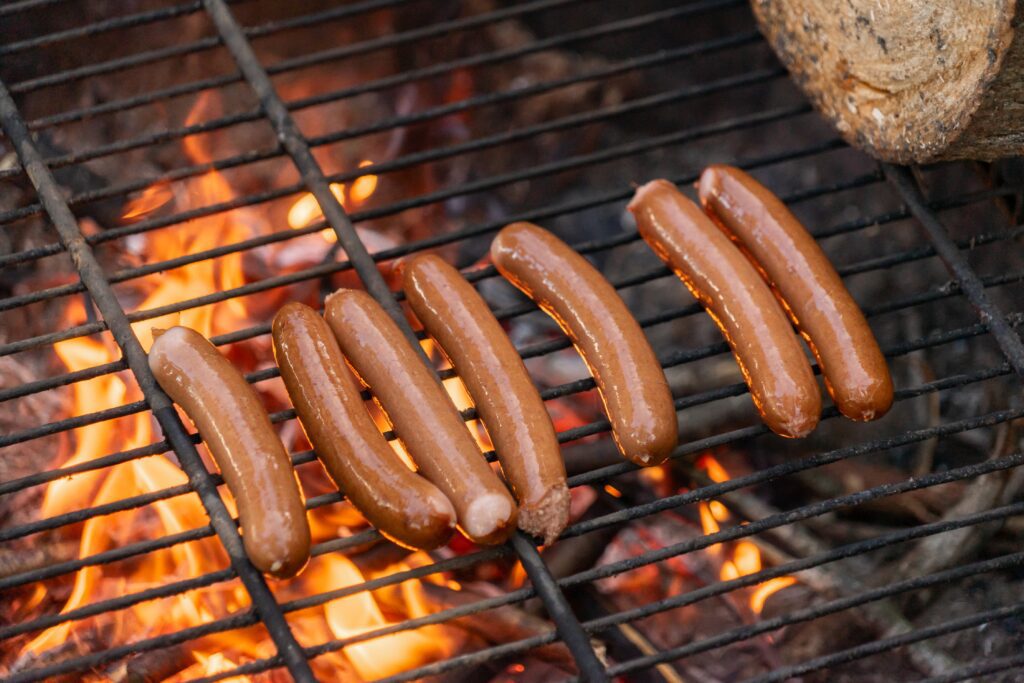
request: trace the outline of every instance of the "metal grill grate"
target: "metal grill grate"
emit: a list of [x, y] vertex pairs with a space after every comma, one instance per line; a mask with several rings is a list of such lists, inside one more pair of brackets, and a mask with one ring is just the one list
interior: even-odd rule
[[[528, 44], [427, 63], [334, 90], [284, 101], [273, 78], [516, 20], [538, 22], [588, 14], [580, 0], [543, 0], [458, 14], [423, 26], [267, 63], [254, 51], [263, 39], [334, 23], [356, 22], [383, 10], [424, 10], [415, 0], [369, 0], [243, 27], [223, 0], [205, 0], [109, 17], [43, 35], [10, 37], [0, 52], [14, 66], [0, 70], [0, 122], [18, 161], [0, 169], [0, 182], [30, 182], [36, 199], [0, 211], [0, 229], [12, 234], [43, 219], [57, 231], [36, 243], [0, 254], [0, 275], [11, 279], [49, 258], [69, 256], [81, 281], [2, 294], [0, 313], [53, 305], [83, 294], [100, 315], [82, 324], [2, 341], [0, 356], [45, 353], [58, 341], [110, 333], [124, 357], [111, 363], [0, 387], [0, 402], [16, 401], [93, 378], [130, 370], [145, 400], [0, 434], [0, 447], [12, 447], [129, 415], [151, 412], [163, 430], [164, 440], [69, 466], [42, 465], [32, 474], [0, 482], [0, 496], [9, 496], [68, 476], [173, 451], [190, 483], [0, 529], [0, 542], [14, 542], [88, 520], [197, 492], [209, 517], [210, 525], [0, 577], [2, 592], [216, 535], [229, 553], [230, 566], [214, 572], [0, 627], [0, 643], [22, 644], [24, 635], [239, 578], [253, 606], [177, 632], [137, 640], [12, 674], [10, 680], [37, 680], [96, 669], [123, 658], [262, 623], [277, 653], [201, 680], [208, 681], [284, 668], [297, 680], [314, 680], [308, 660], [359, 642], [539, 598], [557, 630], [445, 659], [386, 679], [404, 681], [491, 664], [555, 641], [566, 644], [584, 680], [607, 680], [751, 640], [780, 628], [854, 610], [892, 610], [891, 598], [996, 572], [1018, 571], [1024, 552], [987, 557], [873, 587], [856, 578], [797, 609], [672, 648], [639, 651], [606, 667], [591, 646], [590, 636], [784, 575], [816, 570], [913, 541], [1024, 514], [1019, 497], [961, 517], [908, 526], [836, 546], [809, 540], [802, 522], [865, 503], [1015, 468], [1024, 461], [1022, 452], [950, 467], [779, 511], [749, 495], [749, 489], [834, 463], [987, 431], [1023, 416], [1017, 376], [1024, 374], [1024, 351], [1016, 329], [1024, 320], [1024, 309], [1007, 307], [1024, 269], [980, 270], [981, 255], [1016, 248], [1021, 229], [1002, 209], [1019, 203], [1021, 188], [1007, 182], [982, 183], [968, 166], [909, 170], [876, 165], [835, 139], [787, 84], [738, 0], [708, 0], [678, 6], [611, 10], [593, 23], [573, 21]], [[992, 384], [1002, 403], [951, 407], [931, 426], [850, 431], [840, 447], [819, 448], [791, 459], [774, 458], [750, 474], [714, 484], [693, 470], [695, 488], [649, 502], [607, 501], [610, 511], [572, 524], [559, 542], [601, 534], [633, 522], [717, 499], [749, 523], [557, 577], [527, 537], [326, 593], [282, 601], [245, 557], [235, 524], [218, 490], [222, 479], [205, 468], [190, 433], [152, 377], [131, 323], [352, 272], [401, 324], [411, 340], [417, 340], [378, 266], [426, 249], [469, 244], [515, 219], [573, 228], [578, 221], [604, 222], [633, 192], [609, 167], [653, 168], [682, 185], [692, 183], [704, 162], [723, 160], [717, 144], [741, 149], [753, 137], [760, 141], [734, 161], [745, 168], [800, 178], [783, 198], [800, 209], [837, 200], [879, 208], [812, 228], [849, 282], [881, 273], [910, 273], [917, 287], [861, 302], [879, 329], [912, 310], [935, 324], [917, 336], [878, 335], [890, 360], [958, 344], [962, 363], [897, 388], [899, 404], [935, 394], [947, 400], [975, 384]], [[481, 111], [514, 105], [583, 84], [600, 84], [639, 74], [662, 86], [650, 93], [377, 161], [373, 170], [386, 182], [393, 174], [496, 150], [516, 150], [540, 140], [555, 148], [573, 131], [604, 124], [628, 132], [606, 145], [484, 173], [472, 179], [346, 213], [329, 184], [355, 180], [364, 171], [326, 172], [313, 151]], [[669, 25], [702, 25], [675, 45], [584, 66], [569, 75], [492, 92], [478, 84], [473, 95], [318, 135], [305, 135], [295, 118], [307, 110], [470, 70], [517, 63], [551, 49], [594, 50], [597, 43], [638, 35], [675, 40]], [[518, 557], [530, 581], [519, 590], [342, 639], [302, 646], [286, 616], [343, 597], [508, 556]], [[585, 616], [566, 596], [583, 585], [724, 543], [783, 531], [793, 554], [760, 571], [618, 612]], [[125, 311], [115, 286], [186, 265], [298, 239], [332, 227], [339, 248], [319, 264], [146, 310]], [[324, 220], [109, 273], [98, 255], [104, 247], [196, 219], [296, 196], [310, 191], [323, 209]], [[209, 205], [85, 234], [78, 218], [99, 201], [119, 201], [152, 185], [284, 159], [293, 162], [299, 179]], [[530, 195], [498, 216], [375, 251], [368, 250], [354, 226], [525, 184], [567, 183], [575, 174], [584, 190], [537, 203]], [[270, 123], [274, 144], [99, 187], [76, 187], [59, 173], [136, 150], [179, 143], [188, 136]], [[49, 132], [232, 87], [247, 88], [256, 105], [246, 111], [72, 149], [46, 150]], [[32, 119], [25, 103], [44, 93], [190, 56], [226, 51], [239, 70], [90, 104], [73, 103]], [[1020, 617], [1024, 604], [1016, 602], [918, 628], [890, 611], [892, 629], [870, 642], [767, 671], [750, 680], [777, 681], [825, 670], [976, 627]], [[189, 17], [208, 20], [214, 31], [199, 38], [40, 74], [22, 74], [24, 59], [84, 39], [155, 26], [169, 31]], [[673, 455], [676, 462], [725, 445], [778, 452], [788, 449], [759, 423], [686, 439]], [[569, 460], [571, 486], [604, 486], [636, 468], [600, 455]], [[694, 346], [680, 339], [657, 349], [667, 370], [698, 366], [728, 353], [724, 341]], [[636, 230], [622, 226], [573, 245], [602, 263], [636, 246]], [[687, 390], [675, 403], [684, 422], [705, 407], [746, 394], [742, 383]], [[929, 671], [933, 680], [958, 680], [1019, 668], [1022, 657], [1007, 656]], [[675, 282], [666, 269], [653, 260], [611, 275], [621, 292]], [[637, 315], [646, 330], [703, 317], [680, 291], [674, 305]], [[345, 551], [379, 538], [374, 530], [316, 545], [314, 556]], [[580, 378], [544, 389], [543, 398], [556, 402], [594, 389], [592, 379]], [[560, 336], [518, 346], [524, 358], [545, 358], [571, 346]], [[598, 420], [560, 432], [562, 444], [594, 435], [607, 442], [608, 422]], [[213, 338], [221, 346], [268, 335], [268, 323]], [[518, 302], [495, 307], [503, 322], [536, 314], [534, 305]], [[27, 0], [0, 8], [0, 15], [14, 16], [61, 0]], [[949, 174], [965, 184], [937, 199], [926, 198], [921, 187], [942, 186]], [[875, 242], [850, 261], [832, 245]], [[339, 503], [338, 493], [308, 498], [310, 510]], [[962, 236], [944, 228], [976, 219], [986, 223]], [[468, 273], [474, 283], [494, 284], [493, 267]], [[247, 376], [254, 384], [278, 376], [273, 367]], [[296, 467], [315, 460], [309, 451], [292, 454]], [[295, 419], [293, 410], [273, 413], [275, 424]], [[672, 111], [680, 113], [672, 130], [659, 127]], [[718, 59], [734, 62], [732, 70], [711, 67]], [[822, 423], [835, 422], [836, 410], [828, 408]], [[252, 4], [236, 2], [239, 17]]]

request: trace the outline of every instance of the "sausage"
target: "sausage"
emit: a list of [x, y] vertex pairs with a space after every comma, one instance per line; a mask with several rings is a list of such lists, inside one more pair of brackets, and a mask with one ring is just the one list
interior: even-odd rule
[[247, 556], [259, 570], [279, 578], [288, 578], [297, 574], [310, 558], [310, 530], [302, 497], [288, 453], [275, 433], [267, 413], [253, 389], [238, 370], [203, 336], [190, 328], [176, 326], [164, 331], [153, 330], [155, 340], [149, 353], [149, 365], [161, 387], [183, 409], [198, 429], [236, 502]]
[[383, 407], [395, 430], [424, 476], [444, 493], [455, 508], [459, 529], [476, 543], [495, 544], [504, 541], [515, 530], [517, 510], [511, 495], [482, 455], [460, 414], [448, 396], [437, 376], [423, 363], [394, 322], [373, 298], [364, 291], [341, 289], [327, 297], [325, 317], [346, 357]]
[[622, 454], [636, 464], [643, 466], [658, 464], [667, 458], [678, 442], [678, 426], [672, 395], [660, 364], [640, 327], [610, 283], [585, 259], [551, 233], [535, 225], [521, 222], [508, 225], [499, 232], [491, 246], [491, 258], [501, 274], [531, 298], [560, 325], [582, 356], [594, 377], [612, 429], [613, 438]]
[[433, 485], [409, 469], [387, 443], [367, 411], [358, 386], [327, 323], [312, 308], [293, 301], [285, 305], [274, 317], [272, 331], [275, 358], [303, 429], [330, 476], [354, 505], [384, 536], [405, 547], [427, 550], [437, 547], [449, 538], [455, 526], [455, 512], [447, 498]]
[[707, 168], [699, 180], [699, 195], [705, 209], [726, 233], [744, 249], [779, 296], [790, 316], [808, 343], [820, 365], [827, 389], [840, 412], [851, 419], [865, 421], [879, 418], [889, 410], [893, 401], [893, 382], [885, 359], [866, 319], [827, 257], [812, 237], [780, 199], [746, 173], [734, 167], [715, 165]]
[[570, 498], [566, 480], [566, 473], [554, 427], [538, 391], [531, 380], [523, 361], [486, 303], [457, 270], [435, 255], [422, 255], [412, 259], [404, 266], [403, 283], [408, 302], [428, 333], [438, 342], [467, 388], [495, 446], [496, 455], [519, 503], [519, 527], [551, 544], [568, 524]]
[[795, 438], [804, 436], [811, 432], [819, 420], [821, 408], [820, 392], [809, 363], [797, 336], [773, 294], [746, 258], [697, 206], [667, 180], [655, 180], [639, 188], [628, 207], [636, 219], [640, 234], [650, 247], [683, 281], [696, 299], [702, 303], [730, 345], [751, 393], [755, 405], [768, 427], [781, 436]]

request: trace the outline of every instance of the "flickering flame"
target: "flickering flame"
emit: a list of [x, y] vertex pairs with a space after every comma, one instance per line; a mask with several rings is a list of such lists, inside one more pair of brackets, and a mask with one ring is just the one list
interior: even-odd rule
[[[705, 502], [701, 502], [698, 507], [701, 524], [703, 531], [705, 535], [711, 535], [719, 532], [720, 528], [719, 524], [711, 510], [709, 505]], [[715, 544], [708, 547], [707, 551], [714, 555], [720, 555], [722, 548], [721, 544]]]
[[[219, 583], [166, 598], [147, 601], [102, 617], [59, 624], [36, 635], [21, 651], [22, 656], [41, 655], [76, 638], [77, 631], [101, 623], [113, 640], [124, 641], [178, 631], [250, 607], [246, 591], [237, 580]], [[132, 561], [85, 567], [78, 572], [62, 613], [100, 601], [221, 570], [230, 564], [217, 538], [210, 537], [150, 552]], [[40, 514], [45, 518], [189, 483], [181, 468], [165, 455], [152, 455], [57, 480], [47, 485]], [[81, 526], [79, 553], [83, 558], [144, 539], [160, 538], [207, 526], [209, 520], [197, 495], [189, 493], [139, 508], [92, 518]], [[274, 231], [269, 211], [245, 208], [198, 218], [170, 229], [140, 233], [129, 246], [148, 263], [207, 250]], [[362, 680], [395, 674], [447, 654], [444, 633], [436, 626], [370, 640], [314, 659], [313, 666], [325, 680], [335, 671], [355, 669]], [[248, 281], [240, 252], [171, 269], [136, 281], [134, 310], [149, 310], [244, 285]], [[370, 593], [365, 592], [329, 602], [311, 615], [308, 610], [289, 615], [297, 634], [308, 636], [313, 643], [360, 634], [392, 623]], [[173, 681], [228, 672], [248, 660], [275, 655], [275, 647], [261, 629], [249, 629], [206, 636], [190, 643], [192, 661]], [[99, 457], [149, 445], [157, 438], [148, 412], [80, 427], [73, 432], [73, 448], [60, 455], [58, 466], [78, 465]], [[212, 171], [186, 181], [185, 191], [174, 192], [168, 183], [155, 183], [126, 204], [122, 217], [126, 221], [138, 220], [171, 203], [176, 212], [232, 200], [237, 194], [222, 174]], [[151, 329], [183, 324], [209, 337], [253, 325], [245, 298], [233, 299], [133, 323], [134, 331], [147, 350], [152, 342]], [[68, 415], [86, 415], [143, 398], [127, 371], [101, 376], [71, 384]], [[340, 555], [326, 555], [314, 561], [307, 572], [274, 588], [290, 595], [312, 595], [364, 582], [363, 576], [351, 561]], [[83, 370], [120, 359], [120, 352], [109, 336], [76, 338], [55, 344], [55, 353], [69, 371]], [[323, 506], [310, 513], [315, 540], [334, 538], [365, 522], [347, 506]], [[399, 605], [388, 612], [403, 619], [429, 615], [418, 581], [410, 579], [395, 589]], [[365, 174], [352, 183], [346, 195], [344, 184], [331, 186], [336, 198], [352, 207], [365, 202], [377, 190], [378, 176]], [[288, 224], [295, 229], [320, 219], [320, 209], [311, 195], [304, 195], [288, 211]], [[184, 150], [195, 163], [206, 163], [213, 158], [208, 137], [194, 134], [183, 141]], [[199, 99], [186, 121], [191, 124], [216, 114], [219, 104], [211, 91]], [[87, 320], [82, 300], [75, 298], [64, 312], [69, 327]], [[230, 510], [234, 507], [227, 490], [221, 489]], [[46, 597], [45, 588], [33, 598], [40, 604]], [[333, 242], [334, 231], [326, 230], [323, 238]], [[223, 680], [248, 681], [247, 675]]]
[[145, 188], [139, 196], [134, 198], [127, 203], [122, 214], [122, 220], [129, 221], [140, 218], [164, 206], [173, 200], [174, 196], [169, 182], [162, 181]]
[[[362, 679], [371, 680], [394, 675], [445, 654], [437, 641], [418, 631], [407, 631], [382, 636], [345, 646], [344, 652]], [[388, 626], [389, 622], [371, 593], [365, 591], [326, 602], [323, 608], [329, 628], [336, 638], [345, 639]], [[312, 579], [317, 583], [330, 586], [334, 590], [363, 583], [365, 579], [356, 566], [341, 554], [327, 556], [318, 564]], [[418, 582], [405, 582], [402, 586], [413, 586], [404, 593], [410, 607], [410, 616], [421, 616], [425, 610], [418, 595]]]
[[[330, 185], [331, 192], [337, 200], [346, 209], [355, 208], [365, 203], [376, 191], [379, 178], [375, 175], [369, 174], [357, 178], [353, 181], [347, 195], [345, 191], [346, 185], [338, 182]], [[287, 221], [289, 226], [294, 229], [302, 228], [322, 219], [323, 215], [321, 208], [313, 194], [307, 193], [301, 196], [290, 208], [287, 214]], [[326, 241], [331, 243], [336, 242], [337, 236], [332, 228], [328, 227], [319, 232], [322, 238]], [[373, 161], [363, 160], [358, 164], [358, 168], [365, 168], [372, 165]]]
[[766, 600], [772, 595], [785, 588], [797, 583], [797, 579], [792, 576], [783, 576], [774, 578], [760, 584], [755, 587], [750, 599], [750, 606], [753, 611], [758, 614], [763, 611]]
[[[464, 411], [475, 407], [471, 397], [460, 377], [455, 376], [443, 380], [444, 388], [459, 411]], [[483, 452], [493, 451], [493, 444], [483, 424], [480, 420], [475, 419], [465, 422], [478, 445]], [[451, 367], [441, 349], [432, 339], [428, 338], [420, 342], [429, 357], [442, 367]]]
[[[742, 540], [731, 545], [731, 551], [720, 567], [719, 574], [721, 580], [728, 581], [756, 573], [762, 570], [763, 564], [760, 550], [752, 541]], [[771, 595], [797, 582], [796, 577], [786, 576], [772, 579], [756, 585], [749, 591], [748, 604], [753, 613], [759, 614], [763, 611], [765, 603]], [[731, 515], [725, 505], [718, 501], [700, 502], [698, 509], [702, 529], [705, 535], [710, 535], [721, 531], [720, 522], [728, 521]], [[718, 483], [730, 480], [729, 474], [719, 461], [709, 454], [705, 454], [696, 462], [697, 466], [705, 471], [710, 479]], [[723, 553], [723, 544], [715, 544], [706, 548], [710, 555], [720, 557]]]
[[[297, 200], [288, 211], [287, 220], [290, 227], [296, 229], [304, 227], [320, 220], [323, 216], [320, 206], [313, 194], [307, 192]], [[339, 202], [344, 206], [345, 202], [344, 191], [345, 185], [340, 183], [334, 183], [329, 186], [332, 193]], [[336, 236], [332, 228], [324, 228], [320, 234], [328, 242], [336, 241]]]

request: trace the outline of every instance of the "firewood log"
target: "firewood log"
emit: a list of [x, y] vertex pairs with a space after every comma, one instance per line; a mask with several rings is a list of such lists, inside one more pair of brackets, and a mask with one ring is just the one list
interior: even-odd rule
[[771, 46], [817, 108], [832, 122], [848, 142], [883, 160], [904, 163], [967, 158], [985, 160], [1024, 154], [1024, 37], [1016, 35], [1024, 31], [1015, 21], [1017, 0], [751, 0], [754, 13]]

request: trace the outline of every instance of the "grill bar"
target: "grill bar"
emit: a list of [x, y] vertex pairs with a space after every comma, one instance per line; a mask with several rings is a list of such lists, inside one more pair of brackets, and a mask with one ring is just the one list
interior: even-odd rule
[[0, 16], [5, 16], [30, 9], [42, 7], [52, 4], [66, 2], [69, 0], [21, 0], [7, 3], [0, 7]]
[[[47, 76], [12, 83], [9, 88], [13, 94], [23, 94], [46, 87], [58, 85], [90, 77], [110, 74], [180, 56], [186, 56], [218, 47], [220, 43], [216, 37], [207, 37], [180, 45], [156, 49], [54, 73]], [[353, 15], [408, 3], [413, 0], [367, 0], [366, 2], [352, 4], [345, 13], [334, 18]], [[269, 35], [279, 30], [273, 23], [248, 29], [256, 35]], [[236, 74], [224, 85], [240, 81], [241, 77]], [[196, 92], [207, 88], [199, 87], [187, 92]], [[292, 27], [285, 25], [280, 30]]]
[[200, 1], [122, 16], [97, 22], [20, 41], [13, 42], [0, 46], [0, 56], [11, 55], [31, 48], [48, 45], [75, 38], [90, 37], [114, 30], [138, 26], [195, 13], [201, 9]]
[[744, 683], [774, 683], [832, 666], [838, 664], [850, 662], [868, 656], [906, 645], [1013, 617], [1024, 613], [1024, 602], [1012, 605], [981, 612], [972, 616], [948, 621], [939, 625], [877, 640], [867, 644], [814, 659], [799, 665], [781, 668], [771, 673], [749, 679]]
[[541, 557], [533, 541], [521, 532], [517, 531], [509, 542], [516, 553], [530, 581], [552, 620], [556, 625], [558, 636], [569, 649], [581, 673], [581, 680], [591, 683], [597, 683], [610, 680], [604, 666], [598, 658], [590, 640], [561, 590], [556, 580]]
[[[588, 81], [603, 79], [631, 71], [648, 68], [760, 41], [756, 31], [738, 35], [701, 42], [622, 61], [581, 74], [513, 89], [507, 92], [485, 94], [372, 124], [311, 138], [308, 143], [314, 147], [383, 132], [469, 110], [513, 101]], [[397, 75], [330, 93], [297, 100], [285, 105], [291, 111], [348, 98], [436, 75], [441, 66], [452, 69], [503, 61], [553, 47], [549, 39], [521, 48], [487, 54], [472, 60], [460, 60]], [[85, 152], [54, 157], [48, 160], [56, 167], [79, 163], [153, 144], [177, 140], [191, 134], [216, 130], [261, 119], [258, 108], [250, 111], [117, 142]], [[283, 149], [275, 148], [263, 152], [242, 154], [213, 162], [198, 164], [157, 176], [72, 197], [71, 205], [107, 198], [142, 189], [152, 183], [183, 178], [213, 169], [221, 170], [276, 157], [283, 153]], [[598, 35], [610, 35], [635, 26], [636, 19], [624, 25], [621, 21], [558, 36], [559, 44], [571, 43]], [[0, 214], [0, 224], [37, 214], [40, 210], [37, 204]], [[696, 95], [714, 92], [712, 83], [689, 88]], [[19, 168], [0, 172], [0, 178], [20, 173]], [[645, 23], [655, 23], [653, 18], [644, 16]], [[737, 81], [745, 83], [750, 78]]]
[[[248, 43], [241, 29], [223, 0], [203, 0], [204, 5], [240, 69], [257, 95], [264, 111], [300, 173], [304, 183], [316, 199], [326, 220], [333, 228], [352, 265], [369, 293], [379, 302], [395, 321], [426, 364], [432, 369], [432, 365], [373, 259], [362, 243], [344, 209], [332, 192], [328, 181], [305, 140]], [[570, 650], [586, 680], [595, 683], [607, 680], [603, 667], [566, 600], [554, 584], [554, 579], [531, 542], [517, 533], [511, 544], [530, 578], [565, 644]]]
[[37, 580], [41, 581], [76, 571], [87, 566], [97, 566], [143, 555], [156, 550], [172, 547], [179, 544], [208, 537], [214, 535], [213, 527], [207, 526], [147, 541], [138, 542], [112, 550], [77, 559], [50, 565], [42, 569], [4, 577], [0, 582], [0, 590], [6, 590]]
[[956, 244], [938, 218], [926, 205], [926, 201], [908, 169], [885, 164], [883, 168], [887, 178], [897, 189], [924, 230], [939, 256], [955, 279], [969, 301], [978, 311], [982, 322], [986, 324], [1004, 354], [1018, 375], [1024, 378], [1024, 342], [1010, 327], [1004, 315], [990, 300], [979, 277], [972, 269]]
[[[661, 663], [678, 660], [690, 656], [754, 638], [758, 635], [771, 632], [785, 626], [813, 620], [872, 602], [984, 573], [1015, 568], [1024, 562], [1024, 554], [1018, 553], [985, 561], [981, 561], [924, 576], [908, 579], [856, 595], [827, 602], [817, 606], [792, 612], [786, 615], [762, 621], [757, 624], [724, 632], [712, 637], [653, 655], [622, 663], [609, 668], [611, 675], [621, 675], [649, 668]], [[823, 564], [817, 557], [810, 561], [786, 563], [758, 576], [758, 581], [746, 581], [747, 577], [729, 582], [733, 587], [750, 586], [774, 576], [782, 576]], [[956, 521], [956, 526], [943, 531], [991, 521], [999, 521], [1021, 512], [1018, 505], [1011, 510], [1005, 508]], [[625, 615], [620, 614], [588, 623], [587, 627], [595, 629], [620, 622]], [[676, 602], [691, 603], [688, 599], [659, 606], [651, 614], [681, 606]], [[843, 548], [851, 556], [857, 554], [855, 550]], [[891, 543], [903, 542], [910, 539], [899, 539]], [[629, 619], [639, 618], [631, 614]], [[783, 568], [787, 571], [774, 571]]]
[[1024, 655], [982, 660], [972, 665], [966, 666], [944, 675], [936, 676], [923, 679], [920, 683], [954, 683], [961, 681], [968, 680], [980, 675], [999, 672], [1024, 666]]
[[61, 195], [59, 187], [39, 154], [6, 86], [0, 80], [0, 123], [16, 151], [90, 295], [106, 321], [156, 419], [173, 446], [194, 490], [198, 495], [229, 556], [233, 568], [246, 587], [267, 630], [294, 677], [301, 682], [314, 680], [307, 660], [303, 655], [262, 575], [249, 561], [242, 546], [241, 538], [195, 447], [169, 399], [158, 386], [149, 368], [146, 356], [100, 266]]
[[[760, 84], [784, 75], [784, 69], [775, 67], [627, 101], [619, 104], [492, 135], [447, 147], [437, 148], [374, 164], [374, 172], [378, 175], [416, 165], [445, 159], [535, 137], [541, 134], [602, 121], [614, 117], [746, 85]], [[76, 206], [99, 200], [125, 196], [155, 183], [185, 179], [212, 170], [220, 171], [278, 157], [284, 153], [280, 147], [258, 152], [248, 152], [212, 162], [191, 165], [164, 174], [74, 195], [69, 199], [69, 205]], [[700, 43], [673, 51], [675, 59], [701, 56], [755, 42], [759, 34], [749, 33], [740, 36]], [[348, 129], [344, 132], [311, 138], [308, 143], [313, 147], [334, 143], [339, 135], [358, 137], [378, 131], [365, 127]], [[38, 214], [38, 205], [31, 205], [0, 214], [0, 224]], [[357, 178], [359, 170], [334, 175], [333, 179], [339, 182]], [[577, 80], [566, 83], [564, 79], [544, 85], [545, 89], [576, 84]], [[515, 91], [503, 95], [518, 98], [534, 94]], [[288, 104], [290, 112], [298, 108]]]
[[[93, 245], [229, 210], [250, 206], [291, 195], [302, 190], [302, 184], [295, 184], [179, 213], [173, 216], [146, 220], [129, 225], [110, 228], [87, 238], [88, 242]], [[670, 136], [662, 144], [680, 144], [714, 135], [732, 132], [771, 121], [773, 117], [796, 116], [811, 111], [807, 105], [792, 110], [777, 109], [767, 113], [758, 113], [726, 120], [713, 125], [690, 128]], [[349, 128], [345, 133], [346, 139], [387, 131], [459, 112], [472, 107], [463, 106], [470, 102], [475, 105], [494, 104], [478, 98], [426, 110], [362, 128]], [[0, 267], [19, 264], [58, 253], [61, 248], [56, 244], [49, 244], [0, 257]], [[447, 190], [448, 195], [438, 192], [423, 195], [414, 200], [421, 204], [403, 205], [402, 210], [423, 204], [450, 198], [454, 190]], [[648, 151], [651, 146], [619, 145], [614, 153], [623, 156]], [[578, 165], [583, 155], [578, 155], [557, 166], [549, 165], [548, 172], [570, 170]], [[514, 99], [531, 93], [524, 92], [551, 84], [542, 84], [500, 93], [501, 97]], [[355, 222], [382, 217], [379, 213], [365, 211], [352, 214], [351, 219]], [[328, 179], [334, 182], [347, 179], [350, 172], [333, 174]], [[506, 182], [528, 179], [505, 174]], [[574, 77], [561, 85], [582, 82]], [[27, 207], [17, 212], [29, 212], [32, 207]]]
[[[213, 77], [147, 92], [139, 95], [113, 100], [27, 121], [30, 130], [38, 130], [65, 123], [79, 121], [102, 114], [121, 112], [144, 105], [158, 103], [169, 99], [229, 85], [242, 80], [241, 74], [235, 73], [217, 77]], [[279, 22], [271, 22], [246, 29], [247, 34], [251, 37], [262, 37], [323, 21], [332, 21], [371, 11], [401, 6], [415, 0], [369, 0], [365, 2], [350, 4]]]
[[[267, 72], [275, 75], [325, 62], [348, 58], [427, 39], [446, 35], [454, 31], [463, 31], [533, 12], [581, 2], [581, 0], [535, 0], [523, 5], [427, 26], [422, 28], [372, 39], [281, 62], [267, 68]], [[111, 70], [109, 64], [124, 69], [123, 61], [133, 60], [130, 65], [136, 67], [135, 61], [144, 59], [148, 62], [167, 58], [166, 49], [160, 49], [72, 71], [75, 73], [91, 69], [86, 75], [95, 76], [97, 71], [106, 72]], [[81, 156], [70, 155], [46, 159], [56, 168], [72, 163], [78, 163], [123, 149], [113, 147], [87, 151]], [[236, 115], [244, 118], [226, 117], [212, 120], [205, 124], [215, 129], [245, 121], [257, 121], [261, 116], [259, 109]], [[346, 15], [364, 12], [392, 5], [408, 3], [412, 0], [379, 0], [350, 8]], [[221, 42], [213, 38], [205, 38], [175, 49], [191, 52], [216, 47]], [[277, 24], [266, 24], [254, 29], [242, 29], [245, 35], [268, 35], [281, 29]], [[205, 86], [183, 91], [184, 85], [173, 92], [175, 96], [208, 89], [208, 78], [196, 83]], [[175, 139], [195, 132], [189, 127], [163, 132]], [[216, 80], [218, 86], [243, 81], [242, 74], [237, 74]], [[12, 85], [12, 92], [20, 93], [27, 82]], [[117, 145], [128, 145], [132, 148], [140, 145], [132, 141], [123, 141]], [[710, 0], [714, 2], [735, 2], [738, 0]]]

